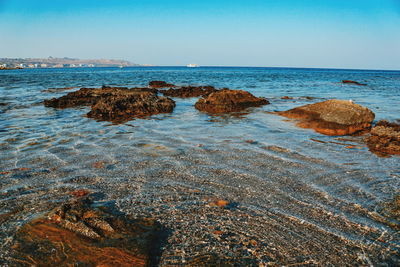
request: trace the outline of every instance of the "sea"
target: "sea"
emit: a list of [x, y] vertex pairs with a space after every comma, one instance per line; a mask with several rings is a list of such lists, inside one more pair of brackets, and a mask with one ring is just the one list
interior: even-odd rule
[[[123, 68], [77, 68], [0, 70], [0, 259], [5, 265], [10, 264], [14, 235], [23, 224], [69, 199], [74, 190], [84, 189], [103, 194], [103, 203], [113, 203], [123, 212], [132, 216], [154, 217], [171, 229], [171, 239], [165, 246], [160, 266], [187, 262], [197, 255], [213, 252], [222, 257], [252, 257], [259, 263], [273, 262], [279, 264], [305, 262], [319, 264], [333, 264], [357, 262], [368, 264], [382, 263], [395, 264], [399, 262], [400, 241], [398, 216], [394, 216], [391, 204], [400, 193], [400, 156], [383, 157], [370, 152], [363, 141], [364, 136], [326, 136], [307, 129], [297, 127], [295, 123], [272, 113], [330, 99], [351, 100], [375, 112], [375, 121], [383, 119], [400, 123], [400, 71], [284, 68], [224, 67], [127, 67]], [[91, 107], [59, 109], [45, 107], [42, 101], [60, 96], [83, 87], [119, 86], [128, 87], [145, 87], [152, 80], [159, 80], [178, 85], [211, 85], [215, 87], [246, 90], [257, 96], [267, 98], [271, 104], [237, 113], [214, 116], [194, 109], [197, 98], [174, 98], [176, 107], [173, 113], [156, 115], [119, 124], [91, 119], [85, 116]], [[260, 244], [253, 249], [257, 255], [231, 245], [233, 240], [219, 240], [205, 234], [215, 224], [245, 240], [255, 240]], [[234, 204], [226, 211], [207, 206], [208, 199], [224, 199]], [[362, 86], [341, 83], [342, 80], [352, 80], [367, 84]], [[244, 215], [248, 220], [246, 224], [238, 220]], [[292, 99], [281, 99], [287, 95]]]

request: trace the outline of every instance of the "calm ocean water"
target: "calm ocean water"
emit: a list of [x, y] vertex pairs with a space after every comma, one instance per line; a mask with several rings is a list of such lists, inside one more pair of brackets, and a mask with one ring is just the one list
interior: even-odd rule
[[[16, 227], [65, 198], [69, 189], [84, 188], [104, 193], [107, 199], [116, 201], [122, 211], [129, 213], [167, 212], [178, 207], [165, 207], [156, 202], [180, 188], [200, 190], [206, 194], [227, 198], [238, 203], [240, 207], [262, 214], [273, 212], [315, 225], [327, 232], [361, 244], [370, 244], [384, 232], [393, 237], [384, 247], [398, 248], [400, 244], [394, 230], [371, 215], [375, 212], [381, 214], [385, 203], [392, 200], [400, 188], [400, 157], [381, 158], [369, 152], [359, 137], [351, 137], [351, 141], [321, 135], [310, 130], [297, 128], [294, 124], [268, 112], [282, 110], [334, 98], [352, 100], [374, 111], [377, 119], [400, 120], [400, 71], [384, 71], [266, 68], [226, 68], [140, 67], [126, 68], [13, 70], [0, 72], [0, 173], [0, 214], [11, 212], [17, 206], [23, 210], [1, 226], [4, 252], [12, 241], [6, 241], [15, 231]], [[60, 110], [43, 107], [42, 100], [65, 95], [68, 91], [42, 91], [51, 88], [76, 87], [125, 86], [129, 87], [146, 86], [150, 80], [162, 80], [179, 85], [211, 85], [220, 88], [242, 89], [269, 99], [270, 105], [248, 110], [245, 114], [212, 116], [197, 111], [193, 106], [197, 99], [175, 99], [177, 105], [174, 113], [154, 116], [117, 125], [106, 122], [100, 122], [84, 117], [90, 108], [76, 108]], [[339, 82], [345, 79], [368, 83], [368, 86], [343, 85]], [[356, 145], [352, 150], [341, 144], [315, 142], [311, 139]], [[330, 220], [317, 219], [328, 212], [336, 216]], [[374, 234], [360, 233], [362, 227], [374, 228]], [[344, 220], [358, 226], [348, 227], [338, 225]], [[95, 162], [104, 162], [104, 168], [93, 168]], [[133, 207], [130, 203], [140, 200], [144, 205]], [[318, 215], [313, 215], [312, 209], [318, 209]], [[281, 100], [286, 95], [294, 100]]]

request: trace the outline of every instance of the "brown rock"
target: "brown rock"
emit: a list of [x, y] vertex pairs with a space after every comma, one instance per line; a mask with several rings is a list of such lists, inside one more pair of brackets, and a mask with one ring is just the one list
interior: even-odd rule
[[154, 114], [165, 113], [172, 113], [176, 103], [171, 99], [164, 97], [160, 97], [153, 93], [147, 92], [139, 91], [137, 92], [131, 92], [127, 95], [118, 95], [100, 98], [92, 107], [91, 111], [87, 115], [88, 117], [106, 121], [121, 122], [128, 121], [133, 118], [140, 118]]
[[175, 102], [169, 98], [159, 97], [156, 94], [158, 90], [150, 88], [135, 88], [129, 89], [125, 87], [112, 87], [104, 86], [101, 88], [83, 88], [75, 92], [68, 93], [68, 94], [59, 98], [54, 98], [49, 100], [45, 100], [44, 104], [48, 107], [62, 108], [66, 108], [78, 106], [85, 106], [92, 105], [92, 110], [88, 113], [88, 117], [115, 122], [124, 122], [136, 117], [142, 117], [154, 114], [172, 112], [175, 106]]
[[352, 102], [353, 101], [338, 100], [334, 99], [295, 108], [287, 111], [277, 112], [277, 114], [293, 119], [297, 119], [300, 121], [297, 126], [304, 128], [312, 128], [317, 132], [327, 135], [347, 135], [352, 134], [370, 127], [375, 116], [373, 112], [367, 108], [361, 106]]
[[400, 124], [395, 123], [391, 123], [387, 121], [381, 119], [371, 130], [370, 135], [364, 139], [371, 152], [380, 152], [386, 154], [400, 154]]
[[52, 93], [62, 91], [66, 91], [78, 88], [76, 87], [65, 87], [63, 88], [51, 88], [40, 91], [43, 92], [48, 92]]
[[160, 88], [171, 87], [175, 87], [175, 85], [167, 83], [168, 82], [162, 81], [150, 81], [149, 83], [149, 87], [154, 88]]
[[46, 107], [63, 108], [67, 108], [79, 106], [89, 106], [94, 104], [102, 97], [106, 97], [114, 95], [128, 94], [131, 91], [125, 87], [110, 87], [104, 86], [101, 88], [81, 88], [80, 90], [68, 93], [68, 94], [59, 98], [55, 98], [43, 101]]
[[43, 101], [46, 107], [61, 108], [67, 108], [79, 106], [90, 106], [96, 103], [102, 98], [113, 96], [128, 96], [131, 94], [137, 94], [137, 92], [149, 91], [155, 93], [159, 91], [155, 89], [145, 88], [135, 88], [129, 89], [126, 87], [114, 87], [104, 86], [100, 88], [81, 88], [80, 90], [68, 93], [68, 94], [59, 98], [55, 98]]
[[256, 107], [264, 105], [269, 104], [268, 100], [260, 97], [256, 97], [250, 93], [246, 91], [240, 90], [236, 90], [225, 89], [209, 94], [209, 95], [198, 100], [195, 106], [196, 109], [210, 113], [224, 113], [241, 111], [249, 107]]
[[281, 99], [286, 100], [293, 99], [293, 97], [286, 96], [282, 96], [284, 97], [281, 97]]
[[221, 199], [216, 201], [215, 200], [214, 204], [219, 207], [225, 207], [231, 202]]
[[95, 162], [91, 165], [95, 168], [100, 169], [105, 168], [105, 163], [107, 162], [101, 161], [97, 161]]
[[158, 89], [154, 88], [140, 88], [134, 87], [136, 88], [132, 88], [129, 90], [133, 90], [145, 92], [149, 92], [157, 94], [159, 91]]
[[85, 189], [80, 189], [78, 190], [77, 190], [70, 192], [70, 195], [75, 196], [73, 197], [79, 198], [87, 195], [90, 194], [90, 191]]
[[345, 84], [352, 84], [360, 86], [367, 86], [367, 84], [360, 83], [356, 81], [348, 80], [342, 80], [342, 83]]
[[172, 89], [172, 88], [167, 90], [161, 91], [164, 96], [175, 97], [179, 97], [183, 98], [194, 97], [206, 96], [213, 92], [214, 92], [218, 91], [212, 86], [202, 86], [196, 87], [192, 86], [189, 86], [185, 87], [181, 87], [176, 89]]
[[154, 263], [154, 255], [158, 254], [161, 230], [161, 226], [153, 220], [132, 220], [122, 215], [116, 215], [107, 210], [99, 208], [93, 208], [90, 202], [87, 198], [63, 205], [50, 212], [47, 216], [36, 219], [26, 224], [17, 232], [16, 241], [13, 250], [15, 262], [19, 264], [23, 263], [28, 266], [75, 266], [76, 264], [84, 266], [148, 266]]

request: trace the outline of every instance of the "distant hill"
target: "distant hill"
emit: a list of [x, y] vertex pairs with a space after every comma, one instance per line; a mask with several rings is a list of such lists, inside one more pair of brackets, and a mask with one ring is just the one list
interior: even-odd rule
[[125, 60], [107, 59], [80, 59], [64, 57], [65, 58], [59, 58], [50, 57], [46, 58], [0, 58], [0, 68], [51, 68], [74, 67], [117, 67], [138, 66], [142, 66]]

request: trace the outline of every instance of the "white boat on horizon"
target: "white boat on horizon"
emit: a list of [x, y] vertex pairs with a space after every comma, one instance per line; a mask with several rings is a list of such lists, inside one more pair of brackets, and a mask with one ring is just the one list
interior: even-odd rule
[[189, 64], [186, 66], [192, 68], [195, 67], [199, 67], [199, 65], [195, 64]]

